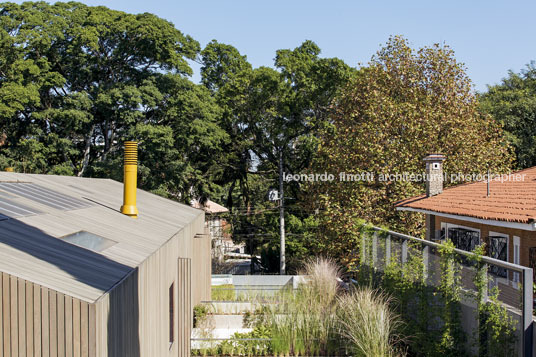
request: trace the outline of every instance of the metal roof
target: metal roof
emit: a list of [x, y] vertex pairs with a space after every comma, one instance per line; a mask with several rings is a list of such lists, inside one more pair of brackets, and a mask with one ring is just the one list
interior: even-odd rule
[[[0, 271], [22, 278], [89, 302], [94, 302], [171, 238], [204, 212], [138, 189], [138, 199], [139, 219], [134, 219], [119, 213], [122, 202], [122, 183], [107, 179], [82, 178], [66, 176], [40, 175], [0, 172]], [[70, 243], [60, 238], [82, 231], [113, 241], [118, 243], [97, 252]]]
[[211, 214], [226, 213], [230, 211], [225, 207], [217, 203], [210, 200], [206, 200], [205, 204], [201, 204], [198, 200], [192, 200], [191, 202], [191, 206], [195, 208], [204, 210], [206, 213]]

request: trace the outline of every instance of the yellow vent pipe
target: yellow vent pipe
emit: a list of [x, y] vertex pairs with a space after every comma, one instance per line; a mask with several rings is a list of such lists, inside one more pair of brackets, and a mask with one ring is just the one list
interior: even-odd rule
[[126, 141], [124, 144], [124, 185], [123, 204], [120, 212], [133, 218], [137, 218], [138, 214], [138, 210], [136, 206], [137, 175], [137, 147], [138, 143], [134, 141]]

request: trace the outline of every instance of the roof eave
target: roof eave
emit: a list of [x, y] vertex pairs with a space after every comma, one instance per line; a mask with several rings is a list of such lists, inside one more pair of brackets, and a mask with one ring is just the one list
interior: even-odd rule
[[528, 223], [513, 222], [485, 219], [475, 217], [459, 215], [451, 214], [440, 212], [428, 210], [409, 207], [400, 206], [395, 209], [402, 211], [409, 211], [422, 213], [434, 215], [447, 218], [462, 220], [477, 223], [508, 228], [519, 229], [529, 231], [536, 231], [536, 223], [532, 221]]

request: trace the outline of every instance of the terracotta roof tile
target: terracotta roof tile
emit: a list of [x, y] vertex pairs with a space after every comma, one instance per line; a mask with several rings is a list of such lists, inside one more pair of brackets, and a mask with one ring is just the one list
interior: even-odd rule
[[524, 175], [524, 179], [519, 181], [511, 180], [500, 181], [495, 179], [490, 182], [490, 197], [487, 196], [487, 182], [478, 182], [463, 184], [445, 189], [441, 194], [430, 197], [422, 195], [396, 202], [395, 207], [402, 208], [411, 208], [456, 215], [473, 217], [482, 219], [526, 223], [536, 221], [536, 166], [513, 174]]

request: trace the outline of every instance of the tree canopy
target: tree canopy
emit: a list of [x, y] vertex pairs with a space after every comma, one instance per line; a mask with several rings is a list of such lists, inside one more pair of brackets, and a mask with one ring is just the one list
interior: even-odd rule
[[[512, 74], [500, 85], [492, 87], [477, 101], [464, 68], [449, 47], [436, 45], [412, 51], [405, 39], [393, 36], [365, 67], [353, 68], [340, 59], [322, 57], [320, 47], [308, 39], [294, 48], [277, 50], [272, 67], [253, 67], [236, 47], [213, 40], [204, 47], [167, 21], [150, 13], [134, 14], [72, 2], [65, 3], [25, 2], [24, 4], [0, 3], [0, 169], [11, 167], [20, 172], [122, 178], [122, 143], [127, 140], [139, 140], [139, 187], [188, 204], [191, 199], [211, 199], [230, 208], [234, 240], [246, 242], [248, 252], [262, 255], [265, 268], [277, 270], [279, 242], [278, 204], [267, 200], [268, 189], [278, 187], [280, 157], [285, 174], [318, 173], [385, 173], [422, 172], [422, 159], [429, 151], [447, 154], [446, 171], [468, 173], [505, 170], [512, 165], [511, 144], [515, 149], [518, 167], [535, 165], [534, 65], [520, 74]], [[357, 217], [413, 234], [422, 233], [423, 219], [394, 211], [393, 202], [422, 192], [425, 184], [410, 182], [338, 182], [285, 182], [285, 200], [290, 272], [311, 253], [334, 255], [342, 259], [355, 244], [351, 239]], [[201, 83], [192, 83], [191, 61], [201, 64]]]
[[481, 109], [485, 112], [490, 114], [503, 125], [507, 137], [509, 141], [515, 149], [516, 159], [516, 166], [521, 169], [531, 167], [536, 165], [536, 65], [533, 61], [523, 70], [519, 74], [510, 71], [507, 78], [503, 79], [501, 84], [488, 87], [488, 91], [480, 96]]
[[[355, 70], [336, 58], [320, 58], [320, 47], [311, 41], [306, 41], [294, 49], [277, 50], [274, 67], [252, 68], [247, 59], [231, 46], [212, 41], [202, 52], [203, 66], [201, 71], [203, 84], [214, 93], [214, 97], [223, 110], [221, 125], [231, 137], [225, 148], [226, 156], [220, 164], [224, 173], [221, 183], [228, 189], [226, 204], [237, 213], [234, 223], [236, 237], [247, 242], [250, 249], [263, 248], [265, 253], [276, 252], [278, 245], [278, 223], [274, 203], [267, 202], [266, 195], [270, 187], [277, 187], [279, 153], [283, 153], [285, 173], [296, 173], [306, 169], [313, 158], [316, 148], [318, 131], [328, 120], [329, 105], [341, 86], [347, 82]], [[289, 254], [292, 258], [298, 254], [307, 255], [302, 242], [306, 234], [304, 224], [309, 215], [296, 205], [301, 188], [296, 185], [286, 186], [288, 200], [287, 221], [294, 235], [289, 236]]]
[[0, 5], [1, 37], [4, 69], [0, 75], [0, 130], [6, 138], [2, 152], [3, 160], [25, 172], [75, 174], [121, 178], [120, 162], [117, 152], [124, 140], [135, 139], [141, 141], [142, 157], [147, 156], [141, 168], [141, 186], [187, 200], [193, 187], [202, 193], [209, 189], [203, 176], [215, 160], [227, 135], [217, 124], [220, 109], [203, 86], [194, 84], [185, 77], [193, 72], [186, 61], [195, 59], [200, 49], [199, 43], [178, 30], [169, 22], [149, 13], [134, 15], [102, 7], [92, 7], [73, 2], [50, 5], [42, 2], [20, 4], [6, 3]]
[[[357, 243], [346, 239], [357, 228], [356, 220], [361, 219], [412, 234], [422, 234], [424, 221], [421, 216], [396, 211], [393, 204], [397, 201], [424, 192], [424, 182], [412, 182], [408, 180], [381, 180], [379, 174], [423, 173], [424, 167], [423, 158], [429, 153], [440, 152], [447, 156], [444, 166], [447, 173], [502, 172], [511, 166], [511, 156], [508, 145], [504, 140], [501, 127], [495, 121], [479, 112], [476, 97], [472, 94], [470, 81], [462, 65], [455, 60], [453, 51], [447, 46], [435, 46], [412, 50], [404, 38], [394, 36], [351, 81], [336, 100], [330, 126], [323, 131], [319, 151], [313, 167], [314, 172], [333, 173], [336, 179], [332, 182], [319, 182], [311, 185], [309, 193], [311, 206], [323, 211], [325, 234], [329, 243], [328, 250], [344, 256]], [[371, 172], [376, 176], [372, 181], [339, 182], [340, 172], [351, 173]]]

